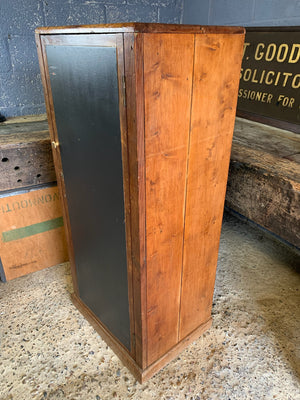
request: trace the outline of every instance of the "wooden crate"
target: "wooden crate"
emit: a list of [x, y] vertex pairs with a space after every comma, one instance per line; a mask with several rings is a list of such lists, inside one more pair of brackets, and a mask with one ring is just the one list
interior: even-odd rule
[[3, 281], [10, 280], [35, 271], [64, 262], [68, 260], [67, 251], [60, 200], [57, 186], [28, 191], [20, 194], [13, 194], [0, 198], [0, 276]]
[[58, 184], [64, 200], [64, 212], [75, 293], [73, 301], [140, 381], [145, 381], [210, 326], [212, 301], [236, 103], [244, 36], [244, 29], [236, 27], [211, 27], [145, 24], [126, 24], [38, 29], [36, 36]]

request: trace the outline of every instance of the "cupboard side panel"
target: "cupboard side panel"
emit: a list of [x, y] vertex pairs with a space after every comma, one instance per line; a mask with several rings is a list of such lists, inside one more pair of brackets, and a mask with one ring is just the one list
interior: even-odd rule
[[145, 141], [146, 185], [146, 246], [147, 268], [147, 351], [148, 365], [150, 365], [175, 345], [178, 339], [178, 330], [182, 261], [182, 244], [184, 224], [184, 212], [187, 157], [189, 133], [194, 43], [194, 36], [189, 34], [144, 34], [144, 85], [145, 107]]
[[235, 115], [243, 41], [243, 35], [233, 35], [211, 34], [209, 35], [196, 35], [195, 50], [195, 59], [189, 163], [187, 185], [186, 214], [184, 241], [184, 250], [179, 340], [183, 339], [188, 334], [210, 318], [211, 311], [223, 211]]

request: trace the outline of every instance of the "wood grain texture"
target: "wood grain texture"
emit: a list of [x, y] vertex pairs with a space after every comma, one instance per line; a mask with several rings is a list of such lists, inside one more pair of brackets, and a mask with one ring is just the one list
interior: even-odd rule
[[48, 126], [46, 117], [43, 115], [36, 118], [30, 116], [19, 118], [13, 118], [0, 124], [0, 192], [3, 191], [18, 189], [26, 187], [55, 182], [56, 179], [51, 151]]
[[273, 118], [262, 116], [263, 115], [253, 114], [245, 111], [241, 111], [237, 110], [237, 116], [243, 119], [246, 119], [255, 123], [259, 123], [278, 128], [279, 129], [286, 130], [291, 132], [300, 134], [300, 125], [284, 121], [281, 121]]
[[[57, 35], [46, 36], [48, 35], [43, 36], [43, 41], [45, 45], [54, 45], [58, 46], [61, 45], [65, 46], [67, 45], [76, 46], [80, 46], [84, 43], [85, 46], [95, 46], [95, 44], [99, 38], [100, 37], [96, 35], [86, 34], [77, 35], [79, 34]], [[101, 47], [116, 47], [116, 37], [119, 35], [113, 34], [105, 34], [105, 36], [102, 36], [101, 39], [102, 42]], [[122, 36], [122, 34], [118, 36]]]
[[[265, 126], [257, 123], [255, 134], [249, 135], [249, 144], [246, 143], [245, 134], [248, 129], [248, 121], [240, 121], [239, 125], [243, 125], [244, 134], [241, 139], [239, 131], [236, 129], [232, 148], [226, 199], [226, 205], [230, 208], [246, 217], [297, 247], [300, 248], [300, 163], [289, 159], [290, 156], [279, 156], [278, 152], [282, 154], [289, 153], [288, 149], [293, 139], [297, 139], [297, 135], [283, 131], [280, 139], [280, 131], [276, 130], [275, 135], [278, 148], [272, 149], [269, 136], [264, 134]], [[263, 141], [265, 146], [261, 148]], [[257, 141], [257, 148], [254, 147]]]
[[44, 123], [45, 122], [47, 118], [46, 114], [37, 114], [35, 115], [27, 115], [14, 117], [10, 117], [6, 119], [6, 121], [0, 123], [0, 130], [3, 126], [4, 127], [11, 124], [22, 124], [23, 127], [25, 127], [28, 121], [30, 123], [40, 122]]
[[[124, 74], [122, 85], [125, 89], [126, 117], [126, 127], [127, 133], [126, 138], [126, 143], [128, 178], [127, 188], [128, 194], [128, 198], [127, 207], [124, 213], [128, 213], [127, 219], [130, 224], [130, 229], [129, 236], [126, 230], [127, 243], [127, 247], [130, 242], [130, 249], [127, 248], [129, 259], [129, 265], [127, 266], [128, 274], [129, 298], [130, 317], [131, 341], [131, 355], [133, 359], [136, 359], [136, 325], [136, 318], [134, 297], [135, 298], [133, 275], [133, 245], [132, 241], [135, 230], [138, 226], [138, 208], [137, 210], [138, 203], [136, 200], [135, 207], [132, 203], [132, 193], [136, 185], [136, 181], [132, 182], [132, 173], [129, 173], [136, 164], [132, 165], [132, 157], [136, 162], [136, 140], [134, 143], [134, 148], [132, 148], [132, 141], [129, 140], [133, 137], [132, 136], [136, 137], [135, 123], [135, 117], [132, 111], [135, 110], [135, 104], [131, 103], [136, 100], [134, 94], [135, 89], [134, 56], [133, 50], [134, 42], [134, 37], [130, 34], [124, 34], [123, 37]], [[128, 132], [135, 132], [135, 134], [129, 136]], [[136, 218], [133, 220], [133, 212]], [[126, 79], [127, 78], [128, 84], [126, 87]], [[135, 169], [137, 178], [137, 168], [135, 168]], [[124, 151], [122, 145], [122, 152]], [[126, 77], [125, 74], [125, 68], [126, 70]]]
[[181, 277], [182, 253], [182, 239], [184, 224], [184, 213], [186, 165], [187, 160], [193, 67], [194, 39], [193, 35], [144, 34], [144, 82], [145, 104], [145, 145], [146, 179], [146, 230], [147, 252], [147, 340], [148, 366], [177, 343]]
[[195, 35], [195, 61], [193, 82], [193, 96], [191, 116], [190, 146], [188, 168], [185, 218], [184, 245], [179, 341], [209, 318], [211, 311], [221, 226], [234, 122], [234, 118], [237, 100], [238, 76], [240, 67], [243, 38], [237, 38], [233, 35]]
[[[12, 118], [0, 124], [0, 140], [4, 139], [5, 135], [11, 135], [23, 133], [25, 134], [29, 132], [37, 132], [48, 131], [48, 126], [47, 119], [44, 114], [42, 119], [34, 119], [29, 116], [21, 118]], [[41, 118], [42, 116], [37, 116]]]
[[127, 278], [132, 281], [132, 289], [133, 297], [131, 300], [133, 306], [135, 357], [137, 363], [141, 368], [145, 368], [147, 364], [145, 348], [147, 343], [146, 326], [146, 271], [145, 248], [145, 177], [144, 144], [144, 89], [143, 60], [143, 36], [139, 34], [124, 33], [124, 46], [126, 81], [126, 95], [128, 134], [128, 152], [130, 176], [129, 175], [130, 190], [131, 236], [132, 260], [132, 275]]
[[130, 23], [103, 24], [60, 27], [42, 27], [36, 29], [36, 33], [41, 35], [56, 34], [94, 34], [133, 33], [204, 33], [230, 33], [243, 34], [245, 30], [242, 27], [214, 26], [186, 25], [170, 24], [148, 23], [128, 22]]
[[125, 224], [126, 236], [126, 248], [127, 266], [128, 288], [129, 315], [130, 319], [130, 335], [131, 339], [130, 344], [130, 353], [134, 360], [135, 358], [135, 334], [134, 323], [135, 319], [134, 312], [132, 276], [132, 245], [131, 241], [132, 235], [131, 231], [130, 196], [130, 178], [129, 159], [127, 117], [125, 83], [125, 51], [124, 38], [122, 34], [118, 34], [116, 39], [117, 61], [118, 76], [119, 102], [120, 123], [121, 137], [122, 164], [123, 170], [123, 181], [124, 203]]
[[193, 331], [189, 333], [189, 335], [179, 342], [161, 357], [152, 364], [147, 368], [143, 370], [140, 378], [141, 383], [145, 382], [166, 365], [166, 364], [177, 357], [183, 350], [185, 348], [191, 343], [199, 338], [203, 333], [209, 329], [212, 323], [212, 319], [210, 317], [209, 320], [199, 326]]
[[10, 190], [18, 189], [26, 187], [55, 182], [56, 178], [51, 151], [51, 147], [48, 130], [41, 132], [29, 132], [18, 135], [5, 135], [5, 137], [0, 136], [0, 192]]
[[[300, 139], [299, 135], [293, 133], [285, 130], [270, 126], [240, 118], [236, 118], [234, 131], [233, 142], [234, 144], [241, 145], [250, 149], [259, 150], [270, 154], [279, 159], [292, 161], [300, 164]], [[287, 174], [287, 170], [283, 170], [283, 174]], [[272, 168], [276, 168], [275, 164]]]

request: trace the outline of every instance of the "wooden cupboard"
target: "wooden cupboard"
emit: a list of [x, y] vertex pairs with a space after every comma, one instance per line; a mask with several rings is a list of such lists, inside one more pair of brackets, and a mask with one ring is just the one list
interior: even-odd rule
[[140, 382], [145, 381], [175, 356], [192, 340], [209, 328], [221, 226], [235, 114], [244, 36], [244, 28], [129, 23], [72, 27], [40, 28], [35, 31], [57, 178], [63, 201], [63, 208], [74, 287], [74, 302]]

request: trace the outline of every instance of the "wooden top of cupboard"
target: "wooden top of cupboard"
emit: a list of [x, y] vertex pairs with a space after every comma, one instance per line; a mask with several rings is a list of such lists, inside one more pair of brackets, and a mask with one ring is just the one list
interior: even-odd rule
[[133, 22], [131, 23], [105, 24], [89, 25], [79, 25], [56, 27], [41, 27], [36, 29], [36, 33], [40, 35], [55, 34], [80, 34], [121, 33], [178, 33], [219, 34], [245, 34], [245, 28], [234, 26], [211, 26], [189, 25], [173, 24], [141, 23]]

